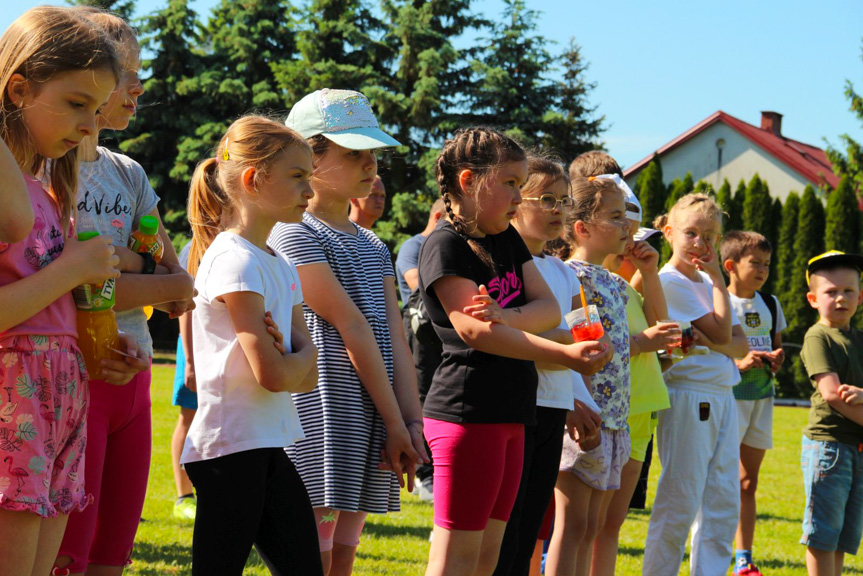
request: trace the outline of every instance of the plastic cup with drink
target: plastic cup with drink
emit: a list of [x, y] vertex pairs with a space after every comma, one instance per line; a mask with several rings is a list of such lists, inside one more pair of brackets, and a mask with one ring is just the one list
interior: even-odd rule
[[599, 340], [604, 334], [604, 329], [596, 305], [588, 305], [588, 306], [571, 311], [565, 315], [566, 321], [575, 342], [592, 341]]

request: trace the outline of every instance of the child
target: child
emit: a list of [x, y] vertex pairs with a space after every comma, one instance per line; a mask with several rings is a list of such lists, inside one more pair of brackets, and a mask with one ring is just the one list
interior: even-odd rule
[[[561, 432], [567, 422], [567, 414], [574, 409], [574, 387], [586, 388], [579, 374], [559, 365], [539, 364], [537, 368], [538, 378], [536, 424], [525, 426], [523, 471], [517, 497], [507, 524], [495, 575], [522, 575], [528, 572], [536, 541], [555, 485], [563, 439]], [[572, 336], [563, 317], [580, 302], [580, 284], [574, 272], [556, 257], [543, 255], [544, 244], [560, 236], [568, 210], [572, 208], [573, 201], [569, 193], [569, 179], [560, 163], [538, 156], [528, 156], [528, 178], [521, 191], [522, 201], [512, 222], [533, 257], [533, 262], [548, 285], [560, 308], [561, 321], [556, 329], [541, 335], [561, 343], [572, 343]], [[600, 417], [594, 413], [594, 418], [586, 421], [594, 433]]]
[[[86, 369], [77, 344], [76, 311], [70, 290], [84, 283], [99, 283], [117, 276], [118, 259], [107, 237], [77, 242], [72, 220], [77, 182], [77, 144], [96, 131], [96, 117], [113, 90], [118, 76], [117, 58], [110, 41], [99, 30], [67, 8], [41, 7], [28, 10], [9, 27], [0, 40], [0, 132], [25, 178], [35, 222], [28, 236], [16, 244], [0, 244], [0, 384], [3, 391], [0, 407], [0, 456], [4, 465], [0, 477], [0, 555], [3, 574], [42, 576], [50, 573], [70, 511], [85, 507], [90, 499], [84, 488], [84, 449], [87, 442], [86, 415], [89, 398]], [[142, 356], [134, 361], [102, 360], [102, 373], [114, 384], [123, 384], [147, 365]], [[125, 349], [136, 357], [137, 343], [127, 338]]]
[[811, 306], [818, 310], [819, 321], [806, 332], [801, 355], [807, 373], [815, 388], [812, 395], [808, 426], [803, 431], [801, 460], [806, 498], [801, 543], [806, 545], [806, 563], [809, 576], [841, 576], [845, 553], [856, 554], [863, 534], [863, 455], [859, 449], [863, 434], [863, 408], [859, 394], [863, 381], [863, 334], [851, 325], [851, 320], [861, 301], [860, 274], [863, 269], [863, 256], [831, 251], [809, 260], [806, 278], [809, 288], [807, 298]]
[[724, 237], [720, 246], [722, 265], [729, 278], [728, 290], [732, 307], [737, 317], [743, 320], [741, 325], [749, 344], [749, 353], [735, 362], [741, 374], [741, 382], [732, 389], [737, 403], [740, 450], [740, 515], [735, 542], [735, 574], [741, 576], [761, 576], [754, 563], [752, 554], [756, 517], [756, 494], [759, 470], [767, 449], [772, 449], [772, 436], [774, 376], [784, 361], [781, 332], [787, 325], [778, 298], [758, 292], [767, 280], [772, 249], [766, 238], [757, 232], [729, 231]]
[[705, 576], [726, 574], [731, 554], [731, 543], [737, 523], [739, 504], [737, 410], [731, 389], [741, 378], [732, 358], [746, 356], [748, 344], [731, 306], [715, 247], [721, 232], [721, 210], [708, 195], [697, 193], [683, 196], [657, 224], [673, 248], [672, 258], [659, 272], [670, 315], [673, 320], [691, 322], [700, 343], [711, 349], [708, 355], [688, 357], [668, 369], [664, 379], [668, 386], [671, 408], [660, 413], [656, 437], [662, 469], [646, 541], [643, 571], [645, 575], [677, 575], [682, 561], [688, 532], [692, 525], [691, 573]]
[[567, 216], [564, 237], [573, 247], [573, 258], [566, 263], [577, 273], [589, 303], [597, 306], [605, 332], [615, 352], [611, 362], [591, 379], [594, 399], [601, 409], [602, 427], [595, 436], [574, 438], [565, 435], [555, 494], [556, 508], [555, 525], [547, 560], [547, 574], [557, 576], [589, 573], [593, 541], [597, 534], [599, 520], [620, 484], [621, 469], [629, 458], [630, 444], [627, 422], [629, 411], [629, 336], [625, 313], [627, 299], [624, 280], [613, 277], [601, 267], [607, 256], [623, 253], [629, 237], [629, 227], [622, 190], [611, 180], [590, 177], [572, 180], [574, 207]]
[[[128, 126], [144, 88], [138, 78], [139, 49], [134, 30], [121, 18], [95, 8], [81, 7], [74, 10], [93, 23], [114, 41], [121, 65], [120, 81], [98, 117], [97, 132], [83, 139], [80, 148], [79, 190], [77, 200], [77, 230], [96, 230], [114, 242], [122, 274], [116, 283], [116, 315], [119, 329], [135, 336], [147, 357], [152, 358], [152, 342], [142, 305], [157, 305], [176, 315], [193, 306], [193, 279], [180, 267], [170, 239], [161, 224], [159, 233], [165, 250], [161, 265], [157, 269], [152, 258], [128, 250], [129, 239], [142, 216], [149, 214], [159, 219], [157, 197], [140, 165], [127, 157], [98, 146], [98, 132], [103, 129], [122, 130]], [[127, 386], [119, 388], [100, 380], [90, 380], [91, 399], [88, 414], [88, 437], [85, 485], [93, 497], [93, 506], [71, 515], [56, 564], [72, 574], [85, 574], [88, 564], [111, 567], [118, 575], [129, 562], [144, 502], [149, 471], [152, 440], [150, 401], [151, 372], [149, 368], [136, 375]]]
[[[305, 290], [304, 314], [319, 354], [320, 383], [314, 392], [294, 396], [307, 437], [289, 451], [309, 491], [318, 524], [319, 545], [325, 574], [350, 575], [366, 514], [399, 510], [399, 487], [405, 473], [411, 490], [416, 465], [425, 453], [415, 372], [403, 330], [390, 253], [375, 235], [348, 219], [350, 199], [368, 196], [377, 172], [375, 149], [399, 144], [379, 128], [367, 99], [359, 92], [324, 89], [305, 96], [292, 109], [285, 123], [311, 142], [314, 158], [314, 173], [310, 182], [315, 194], [300, 224], [279, 224], [274, 230], [269, 244], [295, 262]], [[382, 448], [389, 471], [379, 469]]]
[[627, 295], [626, 315], [629, 328], [631, 377], [630, 411], [628, 421], [631, 446], [629, 458], [621, 471], [620, 489], [616, 491], [606, 511], [601, 516], [599, 534], [594, 543], [592, 563], [592, 575], [614, 574], [617, 556], [620, 530], [627, 516], [631, 501], [639, 480], [648, 445], [655, 430], [658, 412], [670, 406], [667, 389], [663, 381], [662, 372], [656, 352], [668, 349], [680, 344], [681, 331], [676, 323], [661, 322], [667, 317], [667, 307], [657, 267], [660, 254], [646, 242], [633, 240], [641, 228], [642, 210], [639, 201], [619, 175], [614, 173], [611, 178], [624, 192], [626, 200], [626, 215], [629, 222], [629, 241], [623, 254], [607, 256], [603, 264], [605, 269], [616, 274], [625, 262], [640, 274], [641, 295], [630, 283], [625, 284]]
[[[317, 382], [316, 351], [302, 319], [302, 292], [297, 271], [288, 259], [267, 249], [266, 241], [276, 221], [299, 222], [312, 194], [308, 181], [312, 172], [311, 151], [301, 136], [279, 123], [259, 116], [246, 116], [233, 123], [219, 143], [215, 156], [197, 165], [190, 189], [188, 214], [194, 231], [188, 266], [196, 276], [197, 306], [192, 316], [199, 407], [187, 437], [181, 461], [195, 487], [198, 499], [192, 552], [194, 574], [241, 574], [253, 543], [273, 574], [321, 574], [320, 558], [316, 552], [314, 518], [306, 489], [283, 448], [304, 435], [290, 392], [310, 391]], [[273, 343], [263, 321], [269, 310], [277, 326], [289, 326], [287, 340]]]
[[559, 326], [561, 309], [549, 290], [518, 233], [509, 224], [522, 200], [519, 189], [528, 177], [528, 163], [521, 147], [505, 134], [486, 128], [470, 128], [458, 132], [446, 142], [437, 160], [436, 175], [447, 213], [422, 245], [419, 264], [419, 282], [425, 307], [443, 344], [443, 362], [435, 374], [424, 407], [426, 435], [434, 457], [434, 528], [427, 575], [491, 574], [498, 560], [500, 545], [521, 478], [525, 424], [533, 424], [536, 404], [537, 377], [533, 361], [562, 365], [592, 374], [608, 360], [608, 351], [598, 342], [565, 345], [533, 335]]

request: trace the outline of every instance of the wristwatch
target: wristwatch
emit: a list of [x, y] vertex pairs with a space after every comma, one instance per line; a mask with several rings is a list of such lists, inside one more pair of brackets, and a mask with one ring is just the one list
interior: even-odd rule
[[157, 263], [154, 257], [149, 253], [140, 253], [140, 256], [143, 258], [144, 262], [141, 274], [154, 274], [156, 269]]

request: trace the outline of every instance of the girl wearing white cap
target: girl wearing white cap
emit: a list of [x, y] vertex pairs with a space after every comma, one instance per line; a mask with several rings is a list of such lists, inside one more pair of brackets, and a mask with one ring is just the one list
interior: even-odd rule
[[270, 238], [270, 245], [295, 262], [303, 286], [305, 318], [318, 351], [319, 385], [314, 391], [294, 396], [306, 436], [288, 450], [307, 487], [315, 511], [324, 574], [350, 574], [366, 514], [399, 511], [399, 488], [406, 483], [411, 490], [416, 464], [427, 459], [423, 441], [422, 418], [412, 357], [404, 334], [389, 250], [374, 234], [348, 220], [350, 199], [368, 197], [377, 172], [375, 149], [400, 145], [380, 129], [367, 99], [356, 91], [322, 89], [304, 97], [292, 109], [285, 123], [307, 138], [313, 149], [314, 171], [310, 182], [315, 194], [300, 224], [277, 224]]

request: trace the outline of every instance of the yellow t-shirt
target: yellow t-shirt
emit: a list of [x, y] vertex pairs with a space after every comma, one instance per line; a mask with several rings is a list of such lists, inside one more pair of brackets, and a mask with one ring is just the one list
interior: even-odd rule
[[[631, 375], [631, 388], [630, 411], [631, 415], [662, 410], [670, 407], [670, 403], [667, 388], [663, 379], [660, 363], [656, 353], [644, 353], [630, 358]], [[626, 288], [628, 299], [626, 306], [626, 312], [630, 335], [638, 334], [648, 328], [648, 323], [643, 311], [643, 297], [627, 283]]]

